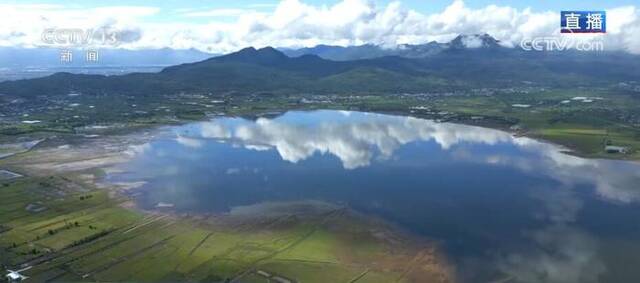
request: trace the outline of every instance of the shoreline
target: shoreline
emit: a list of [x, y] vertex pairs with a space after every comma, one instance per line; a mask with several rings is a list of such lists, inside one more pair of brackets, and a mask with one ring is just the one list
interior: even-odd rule
[[[130, 189], [141, 184], [135, 183], [110, 183], [104, 179], [104, 175], [115, 169], [117, 165], [128, 161], [133, 155], [126, 153], [133, 147], [142, 145], [156, 138], [167, 134], [173, 125], [159, 125], [152, 128], [139, 129], [122, 135], [105, 135], [91, 138], [85, 137], [74, 139], [74, 146], [67, 147], [63, 137], [46, 142], [33, 150], [0, 160], [0, 169], [7, 165], [18, 166], [25, 169], [17, 172], [25, 172], [27, 177], [31, 176], [42, 177], [54, 175], [61, 176], [81, 185], [107, 192], [110, 199], [117, 201], [120, 208], [143, 217], [142, 227], [157, 225], [170, 227], [184, 221], [184, 225], [200, 229], [237, 229], [253, 231], [257, 227], [271, 227], [269, 223], [273, 222], [286, 228], [287, 220], [296, 213], [280, 216], [273, 221], [268, 218], [252, 218], [240, 220], [233, 217], [232, 212], [226, 213], [180, 213], [168, 208], [142, 209], [125, 193]], [[372, 215], [365, 215], [346, 207], [348, 216], [353, 216], [357, 223], [368, 223], [375, 227], [387, 227], [406, 241], [424, 246], [438, 247], [442, 243], [411, 231]], [[526, 135], [521, 135], [502, 129], [489, 128], [481, 125], [456, 122], [441, 122], [461, 125], [465, 125], [503, 132], [515, 138], [524, 137], [531, 138]], [[440, 263], [449, 256], [441, 249], [434, 249], [429, 252], [435, 262]], [[531, 139], [551, 145], [561, 154], [574, 155], [563, 146], [535, 138]], [[389, 113], [373, 112], [378, 114], [406, 117], [397, 113]], [[127, 228], [128, 233], [135, 233], [139, 228]], [[255, 212], [254, 216], [263, 216], [265, 212]], [[387, 241], [385, 233], [381, 233], [381, 239]], [[452, 270], [455, 266], [449, 260], [448, 265]], [[185, 121], [182, 125], [200, 121]], [[377, 234], [374, 230], [366, 229], [372, 233]], [[425, 118], [409, 115], [419, 119]]]
[[[236, 114], [222, 115], [221, 113], [206, 115], [202, 119], [188, 120], [175, 120], [170, 123], [160, 124], [137, 125], [129, 127], [122, 126], [101, 132], [97, 131], [98, 134], [91, 138], [115, 137], [132, 135], [142, 132], [157, 132], [163, 128], [185, 125], [191, 123], [205, 122], [218, 117], [228, 117], [241, 118], [251, 120], [255, 120], [262, 117], [271, 118], [277, 117], [287, 112], [292, 111], [308, 112], [322, 110], [349, 111], [368, 113], [372, 113], [403, 117], [411, 117], [439, 122], [456, 124], [479, 127], [489, 129], [502, 131], [517, 137], [527, 137], [542, 142], [552, 144], [555, 146], [562, 147], [565, 154], [587, 159], [598, 159], [640, 162], [640, 157], [635, 151], [639, 149], [631, 148], [633, 153], [619, 153], [615, 154], [603, 153], [588, 153], [580, 150], [576, 145], [569, 142], [564, 143], [544, 136], [540, 133], [526, 129], [513, 130], [513, 126], [518, 125], [512, 121], [508, 121], [500, 117], [483, 117], [483, 119], [473, 119], [473, 117], [465, 115], [456, 117], [456, 119], [441, 119], [441, 116], [421, 113], [414, 113], [414, 111], [354, 110], [348, 110], [344, 108], [328, 108], [313, 108], [271, 109], [262, 111]], [[87, 138], [87, 134], [54, 134], [46, 136], [42, 139], [41, 134], [46, 134], [49, 132], [35, 132], [22, 136], [17, 136], [12, 138], [17, 139], [33, 135], [40, 137], [40, 141], [46, 141], [50, 138], [59, 136], [63, 138], [68, 137], [75, 138], [82, 137]], [[12, 157], [11, 156], [0, 157], [0, 160]], [[11, 155], [21, 154], [26, 152], [19, 152]]]
[[[301, 238], [276, 251], [273, 255], [242, 268], [230, 277], [235, 280], [256, 275], [250, 270], [259, 270], [273, 274], [282, 274], [274, 263], [301, 266], [330, 264], [342, 268], [370, 269], [372, 273], [386, 274], [388, 268], [402, 269], [412, 260], [422, 265], [413, 267], [409, 273], [419, 277], [424, 276], [440, 280], [435, 282], [455, 282], [454, 268], [437, 242], [421, 236], [410, 234], [390, 223], [372, 216], [363, 215], [351, 209], [327, 203], [321, 204], [312, 201], [275, 203], [271, 206], [265, 203], [235, 208], [227, 213], [193, 214], [160, 209], [145, 210], [135, 204], [135, 200], [127, 196], [121, 184], [110, 184], [97, 172], [107, 170], [120, 162], [126, 162], [121, 159], [113, 163], [104, 155], [125, 154], [126, 148], [121, 147], [115, 152], [100, 152], [88, 157], [83, 150], [92, 150], [96, 140], [90, 145], [77, 149], [75, 154], [63, 154], [61, 164], [54, 166], [28, 167], [40, 161], [31, 159], [37, 155], [50, 161], [58, 158], [59, 148], [39, 148], [31, 153], [0, 162], [3, 167], [9, 161], [18, 167], [21, 161], [28, 161], [24, 168], [29, 172], [16, 182], [23, 182], [30, 179], [41, 180], [50, 180], [50, 176], [58, 176], [64, 183], [76, 185], [73, 195], [89, 196], [106, 193], [108, 203], [113, 203], [121, 210], [139, 220], [130, 225], [109, 228], [98, 233], [98, 241], [119, 235], [147, 234], [150, 229], [172, 231], [176, 229], [182, 233], [195, 233], [201, 231], [210, 231], [190, 252], [205, 250], [204, 242], [216, 240], [210, 234], [235, 235], [241, 240], [255, 234], [266, 235], [293, 235], [275, 237], [285, 239], [297, 234], [299, 229], [312, 229]], [[320, 242], [325, 241], [311, 235], [329, 233], [341, 241], [352, 241], [350, 231], [356, 228], [370, 237], [370, 244], [394, 251], [380, 259], [353, 257], [336, 249], [339, 261], [321, 261], [288, 254], [291, 249], [296, 249], [303, 241]], [[40, 256], [22, 263], [34, 267], [27, 275], [36, 278], [46, 275], [47, 266], [54, 261], [40, 259], [64, 258], [66, 253], [84, 249], [82, 245], [72, 245], [49, 250]], [[49, 213], [52, 203], [38, 203], [43, 209], [33, 213]], [[87, 272], [81, 278], [106, 279], [95, 272]], [[82, 161], [103, 161], [84, 163], [79, 167], [73, 157], [83, 157]], [[50, 231], [48, 236], [56, 235], [59, 228]], [[93, 211], [103, 205], [87, 207]], [[174, 236], [163, 238], [162, 242], [171, 240]], [[80, 227], [87, 227], [84, 222], [80, 220]], [[151, 243], [151, 247], [157, 248], [156, 243]], [[298, 275], [287, 275], [288, 279]]]

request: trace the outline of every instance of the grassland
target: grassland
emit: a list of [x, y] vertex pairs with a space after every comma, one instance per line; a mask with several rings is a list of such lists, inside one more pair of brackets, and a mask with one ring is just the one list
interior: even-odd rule
[[[503, 129], [561, 144], [573, 150], [575, 154], [587, 157], [639, 160], [640, 153], [640, 95], [627, 89], [611, 88], [568, 89], [521, 88], [515, 89], [478, 89], [465, 92], [449, 93], [376, 95], [312, 95], [308, 94], [288, 95], [265, 93], [246, 94], [238, 93], [213, 94], [209, 93], [134, 96], [116, 95], [108, 97], [82, 95], [70, 97], [55, 97], [40, 101], [24, 102], [25, 106], [6, 104], [0, 111], [10, 117], [0, 120], [0, 142], [9, 143], [24, 136], [39, 138], [55, 135], [99, 134], [104, 135], [188, 121], [206, 119], [211, 116], [224, 115], [253, 117], [293, 110], [332, 109], [367, 111], [409, 115], [438, 120], [472, 124]], [[627, 147], [630, 151], [625, 154], [611, 154], [605, 152], [605, 144]], [[25, 120], [41, 121], [35, 124], [21, 123]], [[576, 100], [576, 96], [588, 99]]]
[[[602, 158], [640, 160], [640, 98], [603, 90], [592, 91], [563, 90], [565, 91], [547, 91], [525, 95], [506, 94], [471, 98], [455, 98], [437, 99], [430, 104], [439, 111], [446, 111], [459, 115], [452, 120], [463, 120], [462, 122], [480, 123], [482, 126], [483, 121], [474, 121], [469, 117], [483, 117], [490, 121], [504, 121], [503, 125], [487, 125], [494, 127], [508, 127], [511, 131], [560, 144], [574, 151], [574, 154], [592, 158]], [[629, 149], [628, 153], [618, 153], [614, 154], [605, 152], [605, 145], [623, 146]], [[530, 106], [525, 108], [513, 107], [518, 104]], [[583, 100], [575, 98], [586, 97], [591, 99]]]
[[[503, 129], [561, 144], [586, 157], [640, 160], [640, 101], [633, 94], [601, 89], [597, 90], [539, 90], [532, 92], [497, 91], [490, 94], [357, 96], [339, 95], [334, 96], [228, 95], [220, 97], [207, 94], [183, 95], [165, 100], [143, 97], [110, 99], [107, 104], [95, 97], [70, 97], [13, 112], [17, 120], [0, 122], [0, 142], [11, 145], [1, 149], [0, 153], [18, 153], [0, 161], [0, 168], [21, 173], [24, 177], [0, 181], [0, 264], [6, 268], [33, 267], [23, 273], [35, 281], [151, 281], [266, 282], [279, 278], [293, 282], [421, 282], [426, 278], [434, 282], [453, 281], [450, 269], [433, 243], [424, 243], [398, 233], [384, 224], [358, 215], [342, 207], [335, 207], [309, 216], [294, 212], [274, 218], [238, 218], [228, 215], [190, 216], [143, 212], [131, 208], [131, 201], [110, 189], [98, 188], [95, 182], [102, 173], [100, 166], [105, 162], [116, 162], [120, 157], [97, 151], [103, 144], [84, 145], [90, 152], [68, 153], [67, 149], [56, 149], [56, 142], [73, 143], [77, 136], [100, 135], [100, 140], [138, 129], [203, 119], [213, 115], [230, 115], [250, 117], [272, 115], [289, 110], [335, 109], [392, 113]], [[46, 141], [53, 150], [27, 152], [20, 142], [55, 137]], [[605, 145], [627, 146], [631, 152], [624, 154], [604, 153]], [[20, 119], [41, 120], [36, 124], [19, 123]], [[132, 141], [125, 139], [119, 142], [125, 148]], [[573, 99], [590, 96], [590, 102]]]
[[[434, 282], [450, 282], [452, 278], [446, 263], [433, 245], [402, 236], [380, 222], [356, 214], [343, 207], [324, 205], [314, 213], [300, 213], [294, 210], [276, 215], [259, 213], [255, 215], [207, 215], [189, 216], [155, 212], [143, 212], [128, 208], [130, 200], [110, 190], [99, 189], [78, 176], [87, 174], [87, 170], [80, 172], [62, 172], [52, 175], [28, 176], [4, 181], [0, 186], [0, 264], [5, 268], [14, 270], [30, 266], [23, 274], [29, 277], [28, 282], [63, 281], [108, 281], [165, 282], [184, 281], [207, 282], [267, 282], [275, 277], [293, 282], [414, 282], [413, 278], [420, 278]], [[15, 161], [5, 160], [0, 165], [4, 167], [20, 168]], [[40, 154], [32, 151], [29, 156]]]

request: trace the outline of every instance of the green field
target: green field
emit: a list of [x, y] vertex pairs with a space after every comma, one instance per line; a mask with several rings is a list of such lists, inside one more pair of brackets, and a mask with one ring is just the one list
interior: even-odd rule
[[[418, 245], [410, 241], [392, 244], [387, 239], [376, 237], [374, 227], [385, 227], [341, 208], [299, 219], [293, 213], [274, 219], [236, 219], [225, 216], [190, 216], [141, 212], [131, 208], [130, 200], [110, 190], [98, 189], [79, 174], [101, 175], [100, 170], [55, 174], [33, 173], [20, 167], [21, 162], [39, 162], [38, 150], [26, 153], [19, 142], [52, 137], [72, 143], [77, 136], [96, 134], [107, 136], [163, 125], [206, 119], [214, 115], [240, 116], [250, 118], [275, 115], [290, 110], [339, 109], [407, 115], [446, 122], [470, 124], [507, 130], [518, 134], [550, 141], [568, 147], [575, 154], [587, 157], [640, 160], [640, 112], [637, 96], [610, 90], [547, 90], [528, 93], [500, 92], [488, 95], [303, 96], [264, 95], [227, 95], [222, 98], [205, 95], [186, 95], [170, 100], [159, 100], [153, 97], [113, 98], [106, 104], [99, 104], [95, 97], [79, 97], [81, 105], [101, 105], [94, 108], [52, 107], [45, 111], [31, 111], [29, 119], [43, 121], [37, 124], [0, 122], [0, 141], [8, 146], [0, 148], [0, 153], [19, 153], [15, 156], [0, 160], [0, 169], [8, 169], [26, 176], [0, 181], [0, 264], [9, 270], [31, 265], [24, 273], [33, 282], [48, 281], [140, 281], [267, 282], [281, 279], [293, 282], [410, 282], [416, 278], [431, 278], [435, 282], [453, 281], [448, 265], [433, 246]], [[625, 146], [629, 153], [605, 153], [605, 145]], [[586, 102], [572, 99], [580, 96], [601, 98]]]
[[[420, 267], [429, 260], [423, 256], [428, 249], [430, 258], [436, 256], [431, 247], [412, 245], [392, 245], [371, 235], [373, 225], [340, 207], [314, 215], [291, 214], [271, 219], [226, 219], [222, 216], [206, 219], [154, 213], [144, 213], [124, 208], [125, 198], [109, 195], [109, 191], [93, 189], [89, 185], [78, 187], [73, 176], [23, 177], [10, 182], [4, 182], [0, 188], [0, 265], [14, 270], [27, 266], [33, 267], [23, 272], [30, 282], [59, 281], [179, 281], [225, 282], [237, 280], [244, 282], [268, 282], [268, 278], [279, 277], [295, 282], [410, 282], [411, 273], [423, 278], [436, 278], [438, 282], [447, 282], [444, 264], [439, 273]], [[37, 211], [26, 209], [31, 203], [47, 209]]]
[[[507, 94], [485, 97], [469, 97], [438, 99], [431, 104], [434, 108], [458, 114], [453, 120], [468, 120], [468, 116], [477, 116], [498, 120], [509, 121], [501, 126], [488, 124], [488, 126], [501, 128], [515, 125], [517, 133], [545, 140], [565, 146], [575, 151], [575, 154], [587, 157], [640, 160], [640, 107], [636, 107], [640, 101], [637, 97], [619, 94], [608, 91], [568, 91], [549, 91], [524, 95]], [[627, 147], [630, 151], [625, 154], [617, 154], [605, 153], [605, 145], [613, 145]], [[603, 98], [587, 103], [572, 99], [579, 96]], [[531, 105], [527, 108], [515, 108], [514, 104]]]

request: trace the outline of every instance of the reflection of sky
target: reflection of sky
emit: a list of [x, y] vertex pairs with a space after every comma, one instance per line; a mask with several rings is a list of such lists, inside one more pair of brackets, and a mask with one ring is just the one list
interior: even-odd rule
[[494, 154], [483, 155], [459, 153], [455, 156], [469, 161], [516, 167], [524, 171], [543, 170], [549, 175], [563, 182], [588, 182], [597, 186], [598, 191], [603, 197], [624, 202], [630, 202], [638, 199], [640, 192], [633, 184], [640, 184], [640, 168], [625, 162], [619, 162], [583, 159], [562, 153], [558, 147], [522, 137], [516, 137], [501, 131], [455, 124], [441, 123], [409, 117], [397, 117], [365, 113], [320, 111], [312, 115], [296, 113], [274, 120], [261, 118], [254, 122], [219, 120], [197, 124], [191, 138], [178, 134], [176, 139], [178, 143], [190, 147], [199, 147], [203, 145], [201, 138], [229, 142], [254, 150], [275, 149], [283, 160], [295, 163], [309, 158], [315, 154], [330, 154], [338, 157], [345, 169], [353, 169], [369, 165], [374, 157], [389, 158], [400, 146], [417, 141], [435, 141], [442, 149], [447, 150], [460, 143], [478, 143], [492, 145], [499, 143], [508, 143], [517, 146], [519, 150], [537, 155], [535, 161], [525, 155], [513, 155], [498, 152]]
[[[288, 200], [306, 197], [345, 202], [358, 209], [379, 214], [449, 243], [465, 260], [459, 260], [462, 278], [472, 279], [484, 253], [491, 253], [491, 265], [508, 275], [526, 282], [595, 282], [611, 269], [600, 257], [601, 249], [611, 243], [601, 241], [601, 235], [615, 234], [619, 226], [639, 215], [635, 202], [639, 200], [640, 166], [630, 162], [584, 159], [564, 154], [558, 147], [496, 130], [417, 119], [355, 112], [318, 111], [314, 112], [291, 112], [275, 119], [246, 120], [226, 118], [174, 128], [170, 137], [130, 150], [136, 157], [131, 163], [131, 179], [160, 180], [149, 185], [149, 203], [176, 201], [178, 207], [227, 207], [268, 200]], [[640, 226], [619, 231], [632, 237], [639, 236]]]

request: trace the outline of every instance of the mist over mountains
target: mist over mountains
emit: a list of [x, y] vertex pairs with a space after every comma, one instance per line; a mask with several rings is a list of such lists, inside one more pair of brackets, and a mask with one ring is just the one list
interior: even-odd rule
[[313, 47], [296, 49], [284, 48], [278, 49], [290, 57], [296, 57], [309, 54], [316, 55], [325, 59], [340, 61], [356, 60], [361, 59], [369, 59], [387, 56], [395, 56], [409, 58], [422, 58], [432, 56], [449, 49], [457, 49], [494, 48], [502, 48], [499, 42], [488, 34], [476, 34], [472, 35], [460, 35], [447, 43], [440, 43], [433, 41], [428, 43], [416, 45], [404, 44], [392, 47], [386, 47], [370, 44], [346, 47], [325, 45], [320, 45]]
[[[0, 47], [0, 67], [9, 70], [34, 69], [77, 68], [115, 67], [122, 66], [132, 67], [137, 66], [168, 66], [195, 62], [222, 55], [207, 53], [194, 49], [177, 50], [168, 48], [132, 50], [111, 48], [107, 49], [48, 47], [30, 48]], [[364, 45], [343, 47], [339, 46], [319, 45], [314, 47], [297, 49], [289, 48], [277, 48], [289, 57], [298, 57], [304, 55], [316, 55], [325, 59], [343, 61], [374, 58], [388, 56], [396, 56], [410, 58], [420, 58], [433, 55], [449, 48], [461, 48], [498, 47], [498, 42], [489, 35], [462, 35], [448, 43], [440, 43], [434, 42], [418, 45], [402, 45], [391, 47], [384, 47], [370, 44]], [[86, 62], [85, 57], [87, 50], [97, 50], [100, 59], [96, 62]], [[65, 50], [71, 51], [74, 56], [71, 62], [61, 62], [60, 53]]]
[[0, 83], [0, 93], [25, 96], [65, 94], [71, 92], [106, 94], [116, 93], [137, 95], [168, 94], [179, 92], [196, 92], [217, 93], [240, 92], [248, 93], [263, 92], [300, 94], [309, 93], [374, 94], [466, 90], [473, 88], [532, 86], [557, 87], [608, 86], [622, 82], [640, 80], [640, 57], [625, 53], [565, 51], [561, 52], [534, 52], [504, 47], [498, 41], [487, 35], [460, 36], [446, 44], [428, 43], [424, 45], [402, 46], [393, 50], [375, 46], [338, 47], [324, 46], [306, 49], [283, 51], [270, 47], [258, 49], [250, 47], [237, 52], [200, 61], [167, 67], [158, 73], [136, 73], [114, 76], [61, 73], [42, 78]]

